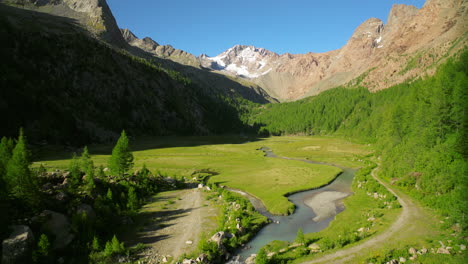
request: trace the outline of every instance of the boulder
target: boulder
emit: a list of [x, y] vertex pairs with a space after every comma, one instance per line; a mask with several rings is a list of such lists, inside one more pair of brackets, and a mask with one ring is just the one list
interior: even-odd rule
[[44, 223], [42, 226], [43, 231], [50, 234], [54, 235], [55, 238], [52, 244], [54, 249], [62, 249], [69, 245], [74, 238], [74, 236], [71, 232], [71, 228], [70, 223], [67, 217], [63, 214], [48, 210], [44, 210], [41, 214], [41, 217], [45, 219]]
[[188, 245], [192, 245], [193, 243], [193, 241], [189, 240], [188, 239], [185, 243]]
[[310, 252], [315, 253], [320, 252], [320, 248], [321, 249], [319, 245], [316, 243], [312, 243], [314, 244], [311, 244], [307, 247], [312, 251]]
[[252, 254], [252, 255], [248, 257], [245, 261], [245, 264], [255, 264], [256, 260], [256, 254]]
[[182, 262], [182, 264], [196, 264], [196, 262], [194, 260], [190, 259], [184, 259]]
[[2, 245], [2, 253], [3, 251], [2, 260], [2, 264], [28, 263], [30, 261], [31, 257], [32, 250], [34, 246], [34, 238], [33, 234], [31, 230], [28, 226], [22, 225], [13, 226], [13, 231], [7, 239], [3, 240]]
[[442, 248], [438, 248], [436, 253], [439, 254], [450, 254], [450, 251], [448, 249]]
[[464, 251], [465, 249], [466, 251], [466, 245], [462, 244], [460, 246], [460, 250]]
[[207, 255], [203, 253], [204, 254], [200, 254], [196, 259], [197, 264], [198, 263], [202, 263], [206, 264], [209, 263], [208, 257]]
[[425, 254], [429, 251], [427, 250], [429, 249], [423, 248], [419, 251], [421, 255], [424, 254]]
[[221, 231], [216, 233], [209, 239], [209, 241], [214, 242], [219, 246], [223, 244], [222, 243], [223, 239], [228, 238], [232, 238], [233, 236], [234, 235], [223, 231]]
[[409, 254], [414, 255], [418, 254], [417, 253], [416, 249], [415, 248], [411, 248], [408, 250]]
[[406, 258], [402, 257], [399, 258], [399, 263], [405, 263], [407, 261]]

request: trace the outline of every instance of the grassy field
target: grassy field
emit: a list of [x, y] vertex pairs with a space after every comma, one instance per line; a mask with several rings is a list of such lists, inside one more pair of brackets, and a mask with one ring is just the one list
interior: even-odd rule
[[[183, 176], [190, 179], [201, 170], [209, 170], [219, 175], [209, 178], [209, 183], [216, 183], [245, 191], [261, 199], [270, 212], [276, 214], [286, 214], [291, 212], [294, 207], [284, 195], [289, 193], [318, 187], [331, 181], [341, 172], [338, 168], [329, 166], [310, 164], [298, 161], [269, 158], [264, 157], [263, 151], [257, 150], [263, 146], [269, 147], [279, 156], [298, 157], [355, 167], [361, 166], [360, 157], [368, 153], [368, 147], [348, 142], [344, 140], [330, 137], [275, 137], [260, 139], [246, 139], [231, 137], [161, 137], [149, 139], [136, 140], [130, 144], [134, 150], [135, 162], [135, 169], [140, 168], [144, 163], [153, 172], [157, 171], [170, 176]], [[41, 157], [35, 164], [43, 164], [47, 168], [67, 168], [72, 153], [41, 151]], [[99, 153], [92, 156], [96, 165], [102, 165], [106, 166], [109, 155], [104, 155], [111, 152], [111, 146], [90, 146], [90, 154]]]

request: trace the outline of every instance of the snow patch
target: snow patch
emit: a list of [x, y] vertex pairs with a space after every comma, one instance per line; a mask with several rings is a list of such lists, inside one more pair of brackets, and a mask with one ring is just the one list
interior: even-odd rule
[[377, 44], [381, 42], [382, 38], [382, 36], [378, 36], [380, 37], [375, 40], [375, 41]]

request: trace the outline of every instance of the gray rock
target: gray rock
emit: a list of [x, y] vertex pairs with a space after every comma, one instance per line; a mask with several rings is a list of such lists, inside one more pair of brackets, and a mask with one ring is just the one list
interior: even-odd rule
[[314, 244], [310, 244], [308, 247], [309, 249], [314, 250], [320, 250], [321, 249], [319, 245], [316, 243], [312, 243]]
[[233, 236], [234, 235], [223, 231], [219, 231], [221, 232], [218, 232], [211, 237], [209, 241], [214, 242], [219, 246], [223, 244], [222, 243], [223, 239], [228, 238], [232, 238]]
[[32, 249], [34, 245], [34, 238], [33, 234], [31, 230], [28, 226], [22, 225], [13, 226], [13, 231], [10, 235], [8, 239], [3, 240], [2, 245], [2, 253], [3, 251], [2, 260], [2, 264], [28, 263], [31, 258]]
[[438, 248], [436, 253], [439, 254], [450, 254], [450, 251], [448, 249], [442, 248]]
[[256, 260], [256, 254], [252, 254], [252, 255], [248, 257], [245, 261], [245, 264], [255, 264]]
[[58, 249], [62, 249], [69, 245], [74, 238], [74, 236], [71, 232], [70, 222], [66, 216], [60, 213], [48, 210], [44, 210], [41, 214], [45, 221], [42, 227], [45, 233], [49, 233], [54, 235], [55, 239], [52, 244], [53, 248]]
[[202, 263], [206, 264], [209, 263], [208, 258], [209, 257], [205, 254], [201, 254], [196, 258], [196, 262], [198, 263]]
[[55, 195], [55, 199], [58, 200], [58, 201], [63, 203], [68, 201], [69, 200], [69, 196], [65, 192], [61, 191], [59, 192]]

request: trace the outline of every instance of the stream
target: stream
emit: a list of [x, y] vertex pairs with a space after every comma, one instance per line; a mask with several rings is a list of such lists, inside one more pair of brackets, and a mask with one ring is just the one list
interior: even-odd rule
[[[276, 240], [289, 241], [291, 242], [295, 240], [299, 228], [302, 228], [304, 233], [310, 233], [317, 232], [326, 228], [338, 213], [343, 211], [344, 207], [341, 201], [345, 197], [352, 194], [351, 185], [356, 169], [347, 168], [331, 164], [301, 159], [297, 159], [277, 156], [268, 147], [262, 147], [260, 150], [264, 151], [266, 157], [303, 161], [309, 163], [327, 165], [337, 167], [344, 170], [334, 181], [327, 185], [320, 188], [296, 193], [287, 197], [296, 207], [295, 211], [292, 215], [284, 216], [278, 216], [270, 214], [266, 209], [260, 200], [248, 194], [238, 190], [230, 190], [246, 196], [260, 213], [272, 220], [272, 222], [261, 229], [253, 239], [235, 253], [233, 258], [228, 263], [234, 264], [241, 263], [252, 254], [256, 254], [260, 248], [272, 241]], [[334, 194], [337, 198], [329, 198], [329, 203], [333, 203], [336, 207], [323, 213], [319, 216], [313, 211], [311, 207], [307, 206], [305, 202], [320, 194], [325, 195]]]

